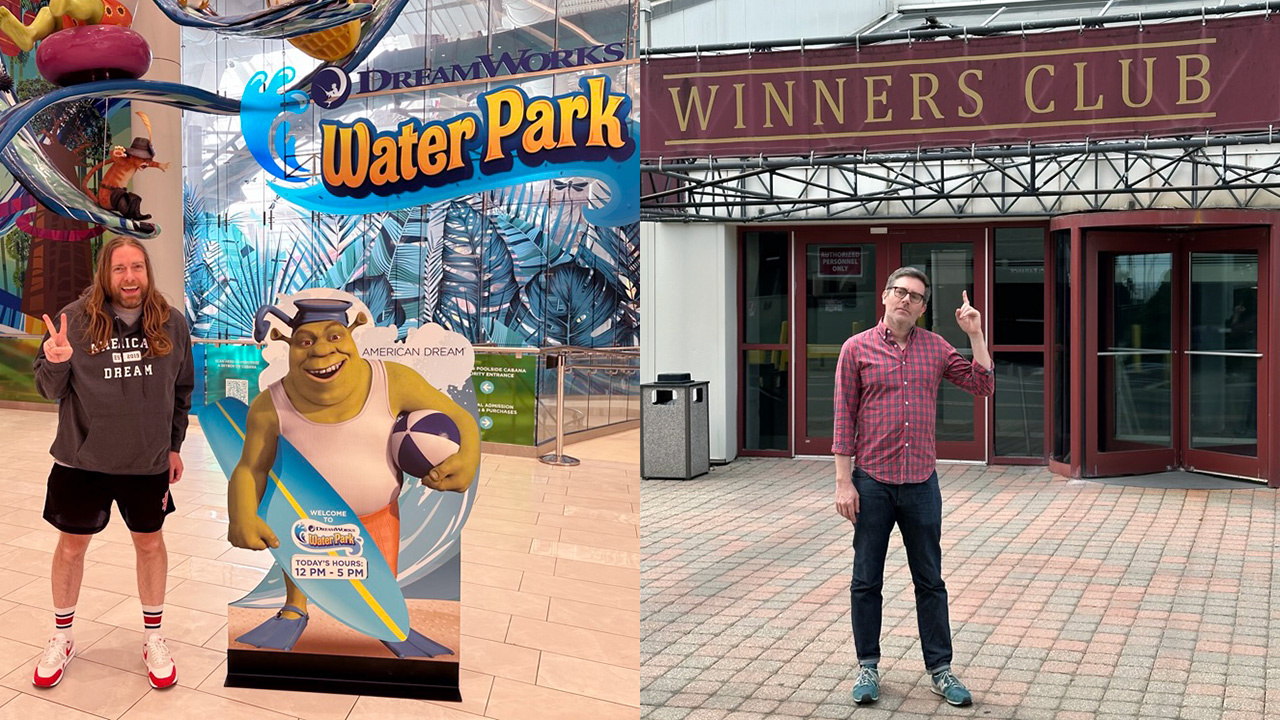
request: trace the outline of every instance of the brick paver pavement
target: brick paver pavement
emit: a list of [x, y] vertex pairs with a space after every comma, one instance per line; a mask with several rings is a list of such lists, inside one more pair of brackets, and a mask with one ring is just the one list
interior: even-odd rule
[[939, 465], [944, 504], [943, 560], [950, 601], [956, 671], [976, 695], [971, 708], [951, 708], [930, 692], [923, 669], [914, 613], [914, 595], [899, 534], [895, 531], [886, 564], [881, 701], [859, 708], [849, 699], [855, 662], [848, 598], [852, 529], [835, 511], [833, 465], [829, 460], [742, 459], [693, 481], [645, 481], [642, 486], [642, 716], [651, 720], [702, 720], [774, 718], [920, 718], [942, 716], [1019, 719], [1226, 718], [1245, 720], [1280, 716], [1280, 572], [1276, 566], [1278, 492], [1244, 483], [1232, 490], [1161, 490], [1065, 480], [1040, 468]]

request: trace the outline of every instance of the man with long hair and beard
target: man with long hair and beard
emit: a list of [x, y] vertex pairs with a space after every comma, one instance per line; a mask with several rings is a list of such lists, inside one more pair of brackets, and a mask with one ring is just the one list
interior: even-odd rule
[[116, 236], [101, 247], [92, 286], [61, 312], [59, 323], [44, 315], [47, 332], [33, 365], [39, 393], [60, 403], [57, 433], [50, 450], [54, 463], [48, 481], [44, 518], [60, 532], [51, 572], [56, 629], [35, 669], [33, 683], [40, 688], [57, 685], [76, 650], [72, 626], [83, 573], [85, 555], [93, 535], [106, 528], [113, 500], [131, 533], [136, 553], [137, 580], [143, 615], [143, 659], [152, 687], [168, 687], [176, 683], [176, 668], [161, 631], [168, 558], [161, 531], [165, 516], [175, 510], [168, 485], [180, 481], [184, 467], [179, 452], [186, 433], [194, 379], [190, 333], [182, 311], [171, 307], [153, 285], [149, 255], [136, 239]]

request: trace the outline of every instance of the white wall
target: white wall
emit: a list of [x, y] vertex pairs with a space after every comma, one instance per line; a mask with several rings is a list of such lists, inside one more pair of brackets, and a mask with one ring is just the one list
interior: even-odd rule
[[738, 414], [737, 327], [737, 238], [734, 226], [715, 224], [675, 224], [641, 223], [641, 382], [652, 382], [660, 372], [690, 372], [694, 380], [709, 380], [710, 452], [712, 462], [727, 462], [736, 458]]
[[[854, 34], [892, 9], [891, 0], [810, 0], [806, 2], [778, 2], [774, 0], [711, 0], [668, 15], [662, 3], [655, 3], [651, 32], [652, 48], [713, 43], [795, 39], [805, 37], [824, 37]], [[642, 28], [641, 39], [648, 39]]]

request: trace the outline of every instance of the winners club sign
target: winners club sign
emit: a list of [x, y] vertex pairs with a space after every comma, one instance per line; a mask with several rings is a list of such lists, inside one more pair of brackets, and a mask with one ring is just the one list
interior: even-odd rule
[[642, 65], [642, 84], [647, 100], [641, 147], [645, 159], [731, 156], [834, 154], [939, 147], [1173, 135], [1266, 129], [1280, 118], [1280, 58], [1274, 50], [1280, 42], [1280, 24], [1258, 16], [1232, 19], [983, 38], [876, 45], [870, 47], [656, 59]]

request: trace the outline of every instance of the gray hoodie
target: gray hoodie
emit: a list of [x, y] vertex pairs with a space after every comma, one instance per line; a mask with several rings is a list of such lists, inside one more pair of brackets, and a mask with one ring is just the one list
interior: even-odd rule
[[54, 364], [45, 357], [42, 343], [34, 363], [35, 382], [42, 396], [59, 401], [59, 427], [50, 451], [55, 461], [78, 468], [111, 474], [158, 474], [169, 469], [168, 452], [178, 452], [186, 435], [194, 378], [190, 333], [184, 316], [172, 307], [165, 327], [174, 347], [165, 357], [145, 357], [148, 348], [141, 317], [130, 327], [114, 314], [109, 304], [105, 308], [115, 322], [109, 347], [96, 354], [90, 354], [86, 335], [88, 322], [81, 297], [60, 312], [67, 314], [68, 340], [74, 351], [69, 361]]

